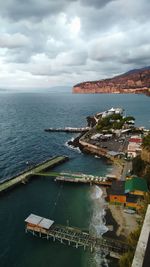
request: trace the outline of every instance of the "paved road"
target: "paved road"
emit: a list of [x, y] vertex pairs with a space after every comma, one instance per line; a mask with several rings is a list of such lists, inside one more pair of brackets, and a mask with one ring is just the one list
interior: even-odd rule
[[127, 174], [132, 170], [132, 161], [126, 161], [125, 163], [121, 177], [120, 181], [121, 179], [121, 181], [125, 181], [126, 179]]

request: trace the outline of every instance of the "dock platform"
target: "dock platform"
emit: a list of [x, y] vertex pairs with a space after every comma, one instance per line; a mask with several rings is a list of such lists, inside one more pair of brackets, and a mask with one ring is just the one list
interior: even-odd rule
[[36, 175], [36, 172], [40, 173], [41, 172], [54, 167], [68, 160], [69, 158], [66, 156], [56, 156], [49, 159], [38, 164], [33, 167], [22, 172], [15, 176], [8, 178], [5, 180], [0, 181], [0, 193], [5, 191], [21, 183], [26, 183], [27, 180], [32, 177]]
[[104, 186], [111, 186], [113, 180], [117, 178], [113, 177], [109, 177], [105, 176], [105, 177], [88, 174], [80, 173], [62, 172], [61, 173], [53, 172], [48, 173], [40, 172], [41, 173], [36, 173], [37, 176], [47, 176], [51, 177], [57, 181], [59, 182], [74, 183], [88, 184], [92, 185], [94, 184]]
[[55, 179], [55, 181], [60, 182], [73, 183], [77, 183], [88, 184], [92, 185], [94, 184], [104, 186], [111, 186], [112, 182], [108, 180], [105, 180], [105, 177], [104, 179], [102, 178], [89, 178], [87, 177], [83, 178], [79, 178], [67, 177], [67, 178], [64, 176], [57, 176]]
[[81, 247], [81, 245], [84, 249], [90, 249], [91, 253], [92, 252], [96, 249], [107, 252], [108, 253], [113, 253], [113, 255], [118, 256], [123, 253], [127, 251], [129, 247], [126, 243], [119, 240], [107, 238], [102, 238], [104, 237], [98, 238], [93, 236], [92, 237], [88, 231], [84, 231], [79, 228], [72, 227], [68, 226], [58, 225], [53, 221], [33, 214], [30, 214], [25, 220], [26, 225], [25, 228], [26, 233], [29, 232], [36, 236], [38, 235], [39, 237], [49, 239], [51, 238], [54, 241], [58, 240], [59, 242], [74, 246], [76, 248]]

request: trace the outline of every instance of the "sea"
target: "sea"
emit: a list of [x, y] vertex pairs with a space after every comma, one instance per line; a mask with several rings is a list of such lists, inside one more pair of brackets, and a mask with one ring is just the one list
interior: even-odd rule
[[[68, 126], [77, 127], [82, 127], [86, 126], [86, 117], [113, 107], [123, 107], [126, 111], [126, 115], [133, 115], [136, 119], [136, 125], [150, 128], [150, 98], [144, 95], [116, 95], [102, 94], [79, 95], [71, 93], [71, 88], [53, 88], [45, 90], [22, 91], [16, 90], [0, 92], [0, 179], [10, 177], [27, 168], [27, 164], [31, 166], [56, 155], [65, 155], [69, 156], [69, 161], [58, 166], [53, 170], [58, 172], [62, 171], [79, 172], [100, 175], [104, 175], [111, 172], [112, 165], [108, 164], [104, 159], [81, 153], [79, 149], [75, 149], [68, 146], [67, 142], [77, 136], [76, 134], [64, 133], [49, 133], [44, 131], [45, 128], [52, 127], [64, 127]], [[58, 224], [68, 225], [91, 231], [95, 236], [100, 236], [108, 230], [105, 218], [105, 207], [106, 205], [101, 188], [96, 186], [65, 184], [57, 183], [50, 177], [35, 177], [28, 183], [17, 187], [5, 193], [0, 196], [0, 267], [55, 267], [112, 267], [117, 265], [113, 260], [107, 260], [105, 255], [100, 250], [91, 254], [88, 250], [84, 251], [81, 247], [77, 249], [74, 247], [44, 239], [25, 233], [25, 225], [24, 221], [27, 216], [32, 213], [54, 220]]]

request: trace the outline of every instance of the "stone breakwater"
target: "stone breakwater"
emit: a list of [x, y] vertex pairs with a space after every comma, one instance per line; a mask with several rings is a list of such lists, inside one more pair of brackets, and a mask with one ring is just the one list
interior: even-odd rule
[[89, 153], [94, 154], [98, 156], [102, 156], [106, 157], [107, 153], [107, 150], [96, 146], [88, 143], [79, 139], [79, 143], [83, 151]]

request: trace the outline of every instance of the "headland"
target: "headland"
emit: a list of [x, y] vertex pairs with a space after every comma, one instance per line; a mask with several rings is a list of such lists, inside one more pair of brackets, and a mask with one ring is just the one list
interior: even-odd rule
[[88, 81], [77, 84], [73, 87], [73, 93], [82, 94], [88, 94], [92, 93], [93, 94], [98, 93], [102, 93], [123, 94], [145, 94], [150, 95], [150, 90], [149, 86], [150, 82], [150, 68], [141, 68], [143, 69], [133, 70], [118, 76], [116, 76], [112, 78], [95, 81]]

